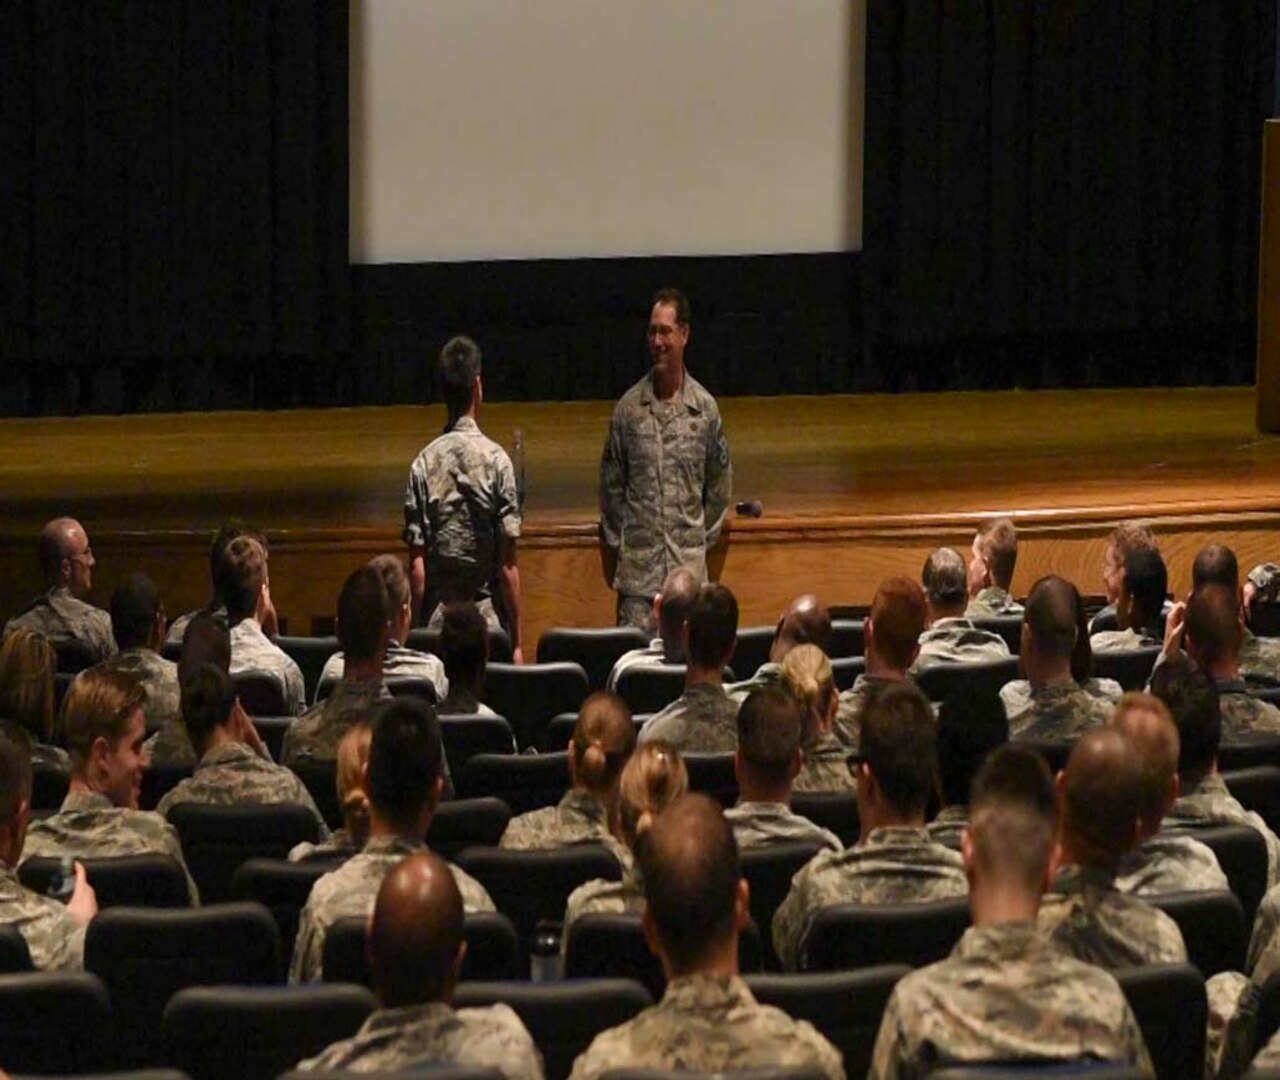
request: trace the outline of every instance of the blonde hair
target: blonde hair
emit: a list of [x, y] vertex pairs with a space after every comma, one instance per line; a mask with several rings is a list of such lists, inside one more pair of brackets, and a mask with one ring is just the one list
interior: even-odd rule
[[336, 786], [338, 799], [348, 837], [361, 848], [368, 836], [370, 802], [362, 784], [362, 771], [368, 760], [372, 736], [372, 724], [362, 722], [355, 725], [342, 737], [337, 748]]
[[572, 742], [576, 764], [575, 783], [597, 797], [608, 798], [616, 789], [620, 775], [636, 747], [636, 731], [629, 707], [618, 695], [607, 691], [599, 691], [590, 695], [582, 705], [573, 733]]
[[0, 717], [13, 721], [29, 733], [34, 741], [48, 743], [52, 741], [54, 729], [55, 703], [54, 674], [56, 667], [56, 653], [43, 633], [19, 628], [9, 635], [0, 647]]
[[803, 739], [812, 738], [824, 725], [836, 692], [833, 668], [827, 655], [817, 645], [803, 644], [791, 649], [782, 661], [782, 681], [785, 688], [801, 705], [805, 711]]
[[619, 783], [615, 833], [629, 847], [633, 847], [637, 838], [649, 828], [655, 815], [688, 790], [688, 772], [677, 750], [665, 741], [655, 740], [639, 745], [622, 771]]

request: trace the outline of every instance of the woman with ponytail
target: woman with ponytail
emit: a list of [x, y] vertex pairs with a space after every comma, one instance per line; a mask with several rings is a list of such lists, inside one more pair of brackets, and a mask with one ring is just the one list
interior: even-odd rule
[[363, 785], [363, 775], [372, 738], [372, 725], [365, 720], [353, 725], [339, 742], [337, 749], [336, 787], [339, 806], [343, 817], [343, 827], [335, 831], [328, 840], [317, 844], [306, 842], [297, 845], [288, 853], [288, 862], [327, 858], [348, 857], [362, 850], [369, 834], [369, 818], [370, 802]]
[[788, 652], [782, 663], [782, 685], [801, 705], [805, 716], [800, 743], [804, 758], [801, 770], [792, 786], [793, 791], [835, 791], [856, 789], [856, 781], [847, 763], [848, 749], [835, 734], [834, 725], [839, 698], [830, 661], [820, 648], [811, 644], [802, 644]]
[[581, 708], [568, 749], [568, 765], [571, 787], [557, 805], [528, 812], [510, 821], [501, 839], [500, 847], [521, 850], [542, 850], [586, 842], [602, 842], [610, 836], [610, 823], [617, 797], [619, 778], [636, 745], [636, 730], [628, 706], [617, 694], [601, 690], [589, 696]]

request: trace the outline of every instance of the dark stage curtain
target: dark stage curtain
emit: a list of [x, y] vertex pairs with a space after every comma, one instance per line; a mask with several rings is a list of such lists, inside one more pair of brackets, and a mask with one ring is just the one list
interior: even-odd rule
[[1275, 0], [1218, 3], [1201, 0], [1055, 0], [868, 0], [863, 276], [867, 382], [889, 388], [1021, 385], [1105, 385], [1249, 381], [1253, 363], [1261, 127], [1274, 102], [1277, 16]]
[[348, 340], [348, 18], [346, 2], [303, 3], [230, 0], [9, 0], [0, 6], [0, 141], [5, 153], [0, 175], [0, 405], [7, 413], [289, 404], [308, 397]]

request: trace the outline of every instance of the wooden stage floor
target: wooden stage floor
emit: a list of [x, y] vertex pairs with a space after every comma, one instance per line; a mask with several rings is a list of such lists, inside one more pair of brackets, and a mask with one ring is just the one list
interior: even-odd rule
[[[938, 543], [967, 544], [975, 521], [990, 513], [1011, 513], [1025, 533], [1016, 587], [1024, 589], [1050, 566], [1073, 577], [1087, 591], [1097, 591], [1102, 538], [1115, 519], [1137, 516], [1152, 519], [1165, 543], [1175, 586], [1182, 588], [1196, 547], [1211, 534], [1238, 546], [1242, 561], [1280, 553], [1280, 439], [1256, 433], [1252, 388], [1218, 389], [977, 393], [725, 399], [721, 404], [735, 465], [735, 498], [763, 501], [763, 519], [731, 522], [723, 566], [724, 579], [741, 594], [745, 622], [772, 621], [789, 594], [814, 587], [832, 602], [865, 602], [885, 573], [917, 573], [925, 553]], [[209, 533], [225, 516], [239, 515], [266, 528], [273, 542], [273, 592], [294, 633], [330, 613], [344, 572], [372, 553], [399, 548], [400, 504], [408, 462], [444, 423], [440, 406], [0, 421], [0, 614], [8, 614], [33, 592], [35, 532], [47, 517], [70, 512], [84, 520], [99, 558], [94, 599], [104, 604], [115, 581], [139, 565], [159, 580], [171, 614], [204, 601], [207, 584], [204, 553]], [[608, 622], [612, 605], [593, 549], [597, 469], [611, 402], [486, 405], [481, 421], [487, 433], [509, 447], [516, 427], [524, 430], [529, 485], [522, 550], [530, 644], [547, 624]]]

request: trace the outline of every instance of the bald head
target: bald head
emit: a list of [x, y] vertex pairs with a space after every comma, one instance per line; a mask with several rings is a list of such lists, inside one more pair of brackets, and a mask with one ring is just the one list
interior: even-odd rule
[[1136, 754], [1140, 773], [1141, 801], [1140, 811], [1145, 831], [1153, 835], [1177, 795], [1176, 781], [1180, 751], [1180, 742], [1177, 728], [1165, 703], [1151, 694], [1131, 692], [1124, 695], [1117, 704], [1111, 724], [1128, 738]]
[[1070, 659], [1077, 635], [1077, 591], [1071, 583], [1051, 574], [1037, 581], [1028, 596], [1024, 616], [1024, 630], [1036, 652], [1042, 657], [1056, 659]]
[[1195, 557], [1192, 568], [1192, 585], [1194, 590], [1208, 584], [1217, 584], [1225, 586], [1234, 592], [1239, 588], [1239, 569], [1237, 557], [1231, 548], [1222, 544], [1215, 543], [1205, 546]]
[[378, 893], [368, 935], [367, 954], [375, 990], [384, 1009], [450, 999], [460, 962], [464, 928], [463, 902], [448, 864], [433, 852], [415, 853], [394, 866], [384, 879]]
[[683, 663], [682, 631], [684, 623], [688, 618], [699, 592], [699, 582], [693, 573], [682, 566], [671, 572], [664, 581], [657, 603], [658, 611], [659, 633], [664, 645], [664, 653], [668, 661], [678, 657]]
[[804, 644], [812, 644], [825, 651], [830, 637], [831, 629], [831, 618], [827, 607], [813, 594], [805, 594], [794, 599], [784, 612], [778, 624], [770, 654], [771, 663], [780, 663], [794, 647]]
[[1142, 777], [1137, 753], [1128, 738], [1114, 725], [1090, 730], [1080, 737], [1072, 751], [1061, 779], [1062, 839], [1072, 861], [1112, 869], [1118, 861], [1135, 844], [1142, 799]]
[[1209, 584], [1195, 590], [1187, 604], [1184, 623], [1187, 653], [1204, 669], [1216, 677], [1220, 668], [1229, 668], [1237, 662], [1242, 638], [1242, 630], [1239, 620], [1238, 593], [1221, 584]]
[[934, 618], [962, 615], [967, 602], [966, 565], [959, 553], [950, 548], [939, 548], [930, 554], [923, 567], [922, 582], [929, 605]]
[[69, 517], [62, 517], [50, 521], [42, 528], [39, 539], [39, 555], [42, 573], [47, 586], [68, 585], [77, 597], [88, 592], [88, 570], [94, 565], [86, 532], [77, 520]]

